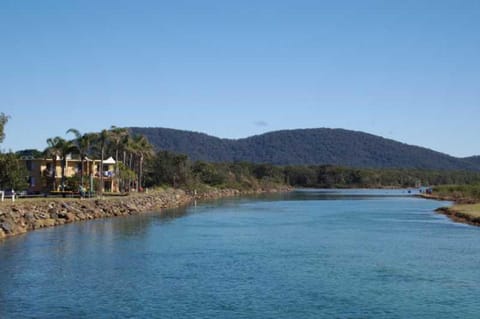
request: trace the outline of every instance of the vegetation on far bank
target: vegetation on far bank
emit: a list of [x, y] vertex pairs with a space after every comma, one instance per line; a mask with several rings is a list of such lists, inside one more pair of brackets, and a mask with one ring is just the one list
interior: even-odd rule
[[156, 149], [168, 150], [172, 152], [186, 154], [194, 161], [200, 160], [208, 162], [236, 162], [271, 163], [277, 165], [315, 165], [320, 163], [336, 165], [346, 167], [369, 168], [417, 168], [429, 170], [473, 170], [480, 171], [480, 161], [477, 157], [458, 158], [420, 147], [406, 144], [370, 134], [351, 130], [322, 128], [285, 130], [266, 133], [241, 139], [223, 139], [196, 132], [162, 128], [133, 127], [129, 129], [135, 134], [140, 134], [146, 136]]
[[467, 184], [445, 185], [439, 185], [433, 188], [433, 194], [438, 197], [444, 198], [448, 198], [458, 202], [468, 202], [473, 203], [480, 202], [480, 183], [478, 184]]
[[[450, 171], [438, 170], [377, 168], [377, 169], [344, 167], [331, 165], [315, 165], [283, 166], [243, 162], [217, 163], [202, 161], [194, 161], [187, 156], [162, 150], [156, 151], [144, 136], [136, 135], [127, 129], [113, 126], [98, 133], [81, 133], [75, 129], [68, 130], [65, 134], [65, 138], [57, 136], [47, 140], [47, 146], [44, 151], [30, 150], [0, 154], [0, 189], [14, 188], [19, 191], [28, 187], [28, 172], [18, 159], [23, 156], [47, 159], [57, 162], [63, 167], [66, 161], [67, 154], [72, 154], [83, 161], [87, 158], [105, 159], [111, 156], [116, 160], [114, 176], [117, 180], [122, 192], [134, 190], [141, 191], [146, 188], [153, 188], [161, 186], [201, 191], [210, 187], [245, 190], [277, 188], [281, 186], [327, 188], [380, 188], [384, 187], [403, 188], [438, 185], [451, 185], [456, 184], [465, 186], [444, 186], [435, 188], [436, 193], [455, 194], [480, 201], [480, 172], [472, 171]], [[59, 190], [77, 191], [80, 184], [86, 183], [84, 171], [73, 177], [65, 177], [62, 168], [62, 176], [46, 176], [43, 181], [46, 191]], [[10, 117], [0, 113], [0, 144], [4, 136], [3, 128]], [[100, 183], [96, 187], [95, 192], [104, 192], [99, 187]]]

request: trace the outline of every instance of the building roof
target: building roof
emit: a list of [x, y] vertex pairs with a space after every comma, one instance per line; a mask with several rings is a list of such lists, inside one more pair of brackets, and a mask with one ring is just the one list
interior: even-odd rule
[[114, 164], [116, 163], [114, 159], [112, 158], [114, 157], [110, 157], [102, 162], [104, 163], [102, 164]]

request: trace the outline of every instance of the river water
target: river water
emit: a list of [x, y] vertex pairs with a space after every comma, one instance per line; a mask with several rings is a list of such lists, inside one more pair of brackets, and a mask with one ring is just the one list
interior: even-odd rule
[[369, 190], [341, 191], [305, 190], [287, 194], [216, 201], [192, 207], [138, 216], [91, 221], [37, 231], [0, 242], [0, 318], [480, 318], [480, 228], [456, 223], [432, 211], [449, 203], [415, 198], [402, 191]]

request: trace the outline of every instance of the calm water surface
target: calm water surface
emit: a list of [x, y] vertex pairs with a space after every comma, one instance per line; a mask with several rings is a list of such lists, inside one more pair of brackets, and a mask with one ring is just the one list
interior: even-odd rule
[[155, 213], [140, 216], [93, 221], [37, 231], [0, 242], [0, 318], [480, 318], [480, 228], [454, 223], [443, 216], [433, 213], [434, 209], [447, 203], [394, 195], [406, 194], [398, 191], [300, 191], [292, 194], [257, 198], [225, 200], [161, 214]]

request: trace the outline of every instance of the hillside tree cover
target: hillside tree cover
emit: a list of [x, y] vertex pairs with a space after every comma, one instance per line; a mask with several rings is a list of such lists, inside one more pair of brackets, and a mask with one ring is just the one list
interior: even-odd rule
[[164, 128], [137, 128], [129, 128], [132, 133], [144, 135], [157, 151], [163, 150], [186, 155], [193, 161], [201, 160], [207, 162], [239, 162], [268, 163], [276, 165], [331, 165], [362, 168], [402, 168], [436, 170], [469, 170], [480, 171], [480, 161], [476, 158], [457, 158], [424, 148], [405, 144], [366, 133], [339, 129], [307, 129], [278, 131], [236, 140], [216, 138], [205, 134]]
[[[70, 129], [67, 133], [73, 133], [75, 138], [70, 141], [57, 137], [52, 139], [42, 156], [46, 158], [59, 158], [63, 163], [67, 153], [65, 149], [59, 148], [53, 142], [59, 139], [68, 150], [82, 158], [107, 158], [111, 156], [116, 160], [115, 175], [122, 191], [141, 190], [146, 187], [169, 186], [190, 189], [201, 189], [207, 186], [222, 188], [233, 188], [246, 190], [262, 188], [266, 189], [282, 185], [288, 185], [296, 187], [338, 188], [367, 187], [416, 187], [421, 185], [472, 184], [480, 183], [480, 172], [465, 169], [457, 170], [414, 168], [364, 167], [360, 166], [332, 165], [276, 165], [272, 163], [258, 163], [243, 161], [227, 161], [219, 162], [193, 159], [186, 155], [165, 150], [154, 151], [154, 146], [148, 142], [146, 137], [134, 133], [134, 130], [113, 127], [100, 133], [81, 134], [76, 129]], [[263, 139], [264, 153], [274, 152], [275, 138], [279, 133], [254, 138], [253, 140]], [[209, 136], [196, 133], [190, 133], [182, 137], [185, 146], [190, 138], [190, 144], [195, 144], [199, 137], [209, 141]], [[287, 131], [281, 140], [289, 145], [296, 142], [296, 132]], [[66, 180], [67, 187], [73, 188], [83, 182], [83, 175], [78, 178]], [[212, 153], [227, 148], [228, 140], [218, 144], [209, 146]], [[335, 136], [350, 133], [344, 131], [338, 132], [334, 130], [326, 132]], [[436, 156], [435, 152], [428, 150], [427, 154]], [[425, 151], [419, 148], [413, 148], [421, 153]], [[321, 147], [331, 147], [327, 142]], [[325, 136], [324, 131], [315, 133]], [[298, 158], [304, 155], [293, 153]], [[343, 147], [350, 147], [349, 141]], [[376, 141], [377, 137], [373, 137], [372, 141]], [[454, 159], [447, 156], [447, 160]], [[178, 138], [172, 138], [178, 142]]]

